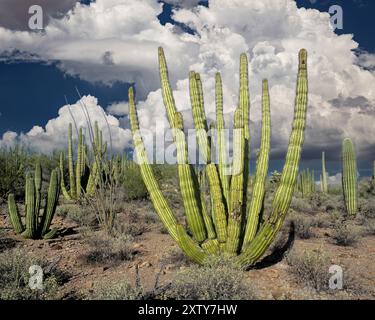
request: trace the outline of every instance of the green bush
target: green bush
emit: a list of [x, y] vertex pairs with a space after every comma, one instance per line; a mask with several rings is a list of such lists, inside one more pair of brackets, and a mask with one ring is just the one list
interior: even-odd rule
[[24, 192], [24, 179], [26, 163], [27, 155], [21, 148], [17, 147], [13, 149], [0, 149], [0, 197], [4, 202], [10, 192], [15, 195], [16, 199], [22, 196]]
[[131, 247], [132, 237], [127, 235], [118, 235], [114, 237], [111, 237], [103, 233], [96, 233], [89, 236], [88, 241], [90, 248], [88, 252], [83, 255], [83, 257], [86, 263], [95, 265], [99, 264], [103, 264], [111, 266], [116, 265], [124, 261], [131, 260], [133, 257], [133, 251]]
[[144, 183], [138, 166], [129, 166], [122, 174], [121, 180], [121, 184], [124, 190], [124, 200], [127, 201], [147, 198], [148, 194], [147, 189]]
[[309, 202], [305, 199], [301, 198], [293, 197], [292, 200], [290, 207], [292, 209], [298, 212], [310, 212], [312, 211], [312, 207]]
[[330, 275], [329, 272], [329, 268], [330, 262], [327, 256], [326, 256], [320, 251], [307, 251], [309, 252], [293, 250], [287, 255], [287, 263], [289, 264], [291, 273], [299, 284], [312, 288], [318, 291], [328, 290], [328, 283]]
[[357, 229], [343, 222], [341, 223], [337, 223], [337, 224], [332, 236], [334, 240], [336, 245], [343, 246], [350, 246], [356, 243], [358, 239], [359, 233]]
[[312, 237], [314, 237], [314, 232], [313, 234], [312, 228], [314, 225], [314, 221], [311, 217], [297, 216], [295, 215], [290, 219], [294, 222], [296, 235], [301, 239], [308, 239]]
[[359, 213], [365, 217], [366, 218], [375, 218], [375, 201], [374, 197], [372, 198], [364, 199], [360, 198], [359, 201]]
[[[24, 251], [19, 249], [12, 249], [0, 254], [0, 300], [25, 300], [48, 299], [57, 299], [57, 288], [66, 281], [68, 275], [50, 264], [45, 260], [43, 260], [32, 257]], [[41, 267], [44, 273], [43, 276], [43, 290], [33, 289], [35, 290], [30, 289], [29, 284], [30, 275], [29, 272], [29, 267], [33, 265], [37, 265]]]
[[366, 229], [366, 235], [368, 235], [375, 236], [375, 220], [373, 219], [369, 219], [367, 220], [366, 220], [364, 224]]
[[137, 289], [131, 286], [128, 282], [124, 281], [118, 282], [117, 280], [116, 282], [106, 281], [107, 282], [102, 282], [94, 286], [94, 291], [90, 298], [96, 300], [137, 300], [142, 297], [143, 293], [141, 289]]
[[232, 263], [223, 258], [215, 258], [209, 260], [204, 266], [192, 265], [183, 269], [176, 275], [169, 288], [165, 293], [165, 298], [169, 299], [190, 300], [224, 300], [247, 299], [255, 299], [254, 293], [249, 286], [246, 285], [243, 272], [235, 267]]
[[56, 208], [56, 214], [64, 218], [66, 218], [79, 225], [84, 227], [93, 226], [97, 223], [96, 217], [93, 211], [87, 206], [83, 204], [81, 205], [74, 203], [66, 203], [62, 204]]

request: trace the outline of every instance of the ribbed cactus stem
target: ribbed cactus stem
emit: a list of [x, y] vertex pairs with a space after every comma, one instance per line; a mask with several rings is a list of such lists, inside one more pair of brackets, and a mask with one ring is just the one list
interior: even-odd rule
[[69, 193], [66, 187], [64, 180], [64, 160], [65, 162], [64, 152], [60, 152], [59, 166], [61, 179], [60, 185], [64, 198], [68, 200], [72, 200], [72, 198]]
[[327, 177], [326, 168], [325, 157], [325, 153], [323, 150], [322, 155], [322, 172], [321, 176], [322, 190], [323, 193], [327, 193], [328, 191]]
[[355, 149], [352, 140], [348, 138], [343, 140], [342, 149], [342, 181], [344, 197], [347, 211], [348, 215], [356, 215], [358, 208], [358, 200], [357, 171], [357, 167]]
[[216, 73], [215, 80], [215, 91], [216, 113], [216, 122], [218, 150], [218, 162], [219, 174], [225, 202], [229, 204], [230, 198], [229, 193], [230, 175], [229, 171], [226, 146], [225, 125], [223, 113], [223, 101], [222, 82], [220, 73]]
[[73, 152], [73, 148], [72, 129], [72, 125], [73, 124], [69, 123], [68, 134], [68, 165], [70, 189], [70, 194], [71, 198], [76, 198], [76, 189], [74, 171]]
[[135, 106], [134, 94], [134, 90], [131, 86], [128, 91], [129, 109], [129, 116], [135, 151], [136, 153], [138, 162], [143, 179], [150, 195], [151, 200], [155, 208], [156, 212], [159, 216], [165, 227], [174, 240], [178, 241], [177, 229], [177, 221], [172, 212], [166, 200], [161, 191], [150, 164], [146, 152], [139, 129], [138, 119]]
[[[199, 192], [194, 188], [195, 172], [192, 166], [188, 162], [188, 155], [185, 135], [183, 131], [183, 122], [182, 115], [177, 111], [173, 95], [168, 76], [168, 71], [163, 50], [159, 47], [159, 70], [164, 103], [166, 108], [170, 125], [172, 129], [173, 138], [177, 148], [177, 155], [179, 179], [181, 195], [183, 200], [187, 221], [190, 229], [195, 239], [199, 242], [201, 242], [207, 239], [207, 235], [201, 210], [200, 197]], [[201, 111], [202, 106], [200, 105], [202, 102], [199, 96], [199, 90], [197, 86], [196, 78], [194, 76], [194, 86], [196, 90], [194, 98], [196, 98], [200, 121], [204, 121], [204, 115]]]
[[242, 201], [241, 216], [243, 216], [246, 214], [247, 204], [247, 195], [249, 175], [250, 163], [249, 159], [250, 151], [250, 138], [249, 123], [250, 103], [248, 66], [248, 61], [246, 53], [242, 53], [240, 56], [240, 84], [239, 99], [239, 103], [238, 107], [242, 112], [242, 116], [244, 135], [244, 155], [243, 162], [244, 160], [243, 168], [244, 172], [243, 173]]
[[254, 238], [258, 227], [259, 217], [263, 204], [265, 192], [265, 184], [268, 171], [269, 155], [270, 149], [271, 131], [270, 108], [270, 101], [268, 89], [268, 81], [263, 79], [262, 94], [262, 127], [260, 151], [257, 158], [255, 180], [254, 182], [252, 196], [248, 214], [247, 223], [244, 238], [243, 247], [246, 247]]
[[81, 183], [81, 179], [83, 174], [83, 166], [84, 150], [83, 133], [82, 128], [79, 129], [78, 138], [78, 148], [77, 153], [76, 172], [76, 176], [75, 174], [76, 182], [76, 196], [78, 199], [81, 195], [82, 189]]
[[32, 173], [28, 173], [26, 177], [25, 190], [25, 199], [26, 221], [26, 228], [22, 235], [26, 238], [32, 238], [36, 237], [37, 233], [37, 228], [38, 218], [35, 212], [35, 204], [36, 200], [34, 179], [31, 174]]
[[41, 197], [42, 177], [42, 168], [40, 162], [40, 160], [38, 159], [35, 166], [34, 180], [35, 186], [35, 193], [36, 197], [35, 202], [35, 215], [38, 216], [39, 216], [40, 207], [41, 201]]
[[40, 224], [41, 236], [45, 236], [50, 231], [50, 227], [56, 208], [60, 191], [59, 189], [60, 181], [60, 175], [58, 170], [54, 169], [51, 174], [46, 203], [43, 215]]
[[272, 210], [270, 215], [265, 221], [260, 228], [252, 242], [248, 245], [238, 257], [237, 263], [242, 267], [246, 267], [256, 262], [264, 253], [271, 244], [281, 227], [291, 202], [298, 173], [298, 169], [303, 145], [308, 96], [307, 58], [307, 51], [303, 49], [299, 52], [299, 63], [297, 80], [296, 93], [294, 116], [291, 135], [290, 134], [288, 149], [280, 183], [276, 191], [272, 204]]
[[12, 226], [17, 234], [19, 234], [23, 232], [24, 231], [24, 227], [21, 220], [21, 217], [18, 210], [17, 206], [15, 202], [14, 196], [13, 194], [9, 194], [8, 197], [8, 207], [10, 218], [10, 219]]
[[235, 112], [233, 146], [233, 166], [232, 168], [233, 172], [230, 189], [230, 199], [228, 219], [227, 236], [227, 240], [225, 250], [228, 254], [233, 255], [237, 253], [240, 244], [239, 239], [241, 232], [241, 225], [243, 217], [242, 212], [243, 207], [244, 183], [244, 161], [245, 157], [244, 153], [245, 149], [245, 138], [243, 116], [242, 109], [238, 108]]

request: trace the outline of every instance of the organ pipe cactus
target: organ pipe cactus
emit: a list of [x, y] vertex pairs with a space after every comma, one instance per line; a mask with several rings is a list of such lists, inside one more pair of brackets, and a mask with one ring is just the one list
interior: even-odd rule
[[98, 124], [99, 123], [95, 122], [94, 127], [94, 137], [92, 145], [93, 149], [94, 156], [94, 160], [91, 166], [90, 170], [90, 174], [87, 185], [86, 190], [86, 195], [91, 197], [94, 193], [96, 188], [100, 182], [101, 175], [103, 168], [102, 169], [103, 161], [103, 157], [106, 153], [107, 149], [107, 143], [103, 141], [103, 135], [101, 130], [99, 130]]
[[315, 175], [314, 170], [310, 170], [309, 168], [300, 173], [299, 177], [298, 186], [299, 191], [302, 193], [302, 197], [307, 197], [311, 195], [311, 194], [315, 192]]
[[60, 163], [61, 185], [61, 189], [64, 197], [68, 200], [78, 199], [81, 195], [83, 187], [81, 182], [85, 172], [86, 168], [86, 146], [84, 141], [84, 137], [83, 132], [81, 127], [79, 130], [78, 137], [77, 158], [75, 166], [74, 163], [72, 131], [72, 125], [70, 122], [68, 129], [68, 162], [69, 184], [69, 190], [66, 186], [64, 180], [64, 166], [65, 156], [63, 152], [60, 153]]
[[98, 124], [96, 121], [94, 125], [93, 148], [94, 160], [90, 167], [90, 173], [88, 178], [84, 179], [88, 170], [87, 164], [89, 163], [87, 151], [87, 147], [85, 143], [85, 139], [82, 128], [79, 129], [76, 162], [74, 163], [72, 131], [72, 124], [69, 124], [68, 131], [68, 164], [69, 190], [63, 178], [64, 174], [64, 168], [65, 156], [64, 152], [60, 152], [60, 163], [61, 185], [61, 189], [64, 196], [67, 200], [76, 200], [83, 196], [92, 196], [99, 182], [102, 163], [102, 159], [106, 151], [107, 144], [103, 142], [102, 131], [98, 129]]
[[355, 149], [351, 139], [347, 138], [343, 140], [342, 147], [342, 181], [343, 191], [347, 213], [350, 215], [356, 215], [358, 208], [358, 197], [357, 174], [357, 167]]
[[232, 257], [240, 267], [245, 268], [255, 263], [264, 253], [271, 244], [282, 225], [290, 204], [297, 179], [298, 169], [304, 137], [308, 92], [307, 67], [307, 52], [303, 48], [299, 53], [299, 59], [294, 116], [284, 168], [272, 204], [271, 212], [259, 219], [263, 207], [264, 197], [264, 185], [267, 173], [270, 144], [270, 122], [268, 86], [266, 81], [263, 82], [262, 117], [262, 132], [261, 147], [257, 161], [257, 167], [252, 197], [249, 207], [249, 212], [246, 212], [246, 193], [248, 181], [247, 171], [249, 166], [248, 151], [248, 142], [250, 137], [248, 125], [249, 103], [247, 58], [245, 54], [241, 54], [240, 73], [240, 98], [234, 117], [233, 160], [230, 172], [224, 158], [225, 145], [223, 135], [224, 126], [221, 81], [220, 75], [216, 74], [216, 127], [218, 132], [219, 164], [211, 163], [211, 143], [207, 133], [207, 122], [205, 117], [202, 86], [199, 74], [191, 71], [189, 76], [191, 105], [199, 149], [206, 163], [204, 167], [206, 174], [211, 203], [211, 212], [208, 211], [194, 168], [187, 162], [187, 149], [182, 116], [177, 110], [168, 77], [168, 71], [163, 49], [159, 47], [159, 66], [162, 94], [177, 151], [179, 181], [189, 232], [178, 222], [160, 189], [149, 162], [139, 129], [138, 119], [135, 104], [133, 87], [129, 89], [129, 114], [135, 149], [142, 176], [156, 211], [169, 233], [189, 258], [198, 263], [204, 263], [209, 255], [225, 254]]
[[42, 174], [42, 169], [38, 161], [35, 168], [34, 177], [31, 173], [27, 173], [25, 187], [25, 208], [26, 214], [24, 227], [22, 220], [15, 201], [14, 195], [10, 194], [8, 197], [8, 207], [11, 224], [17, 234], [22, 234], [23, 237], [33, 239], [43, 238], [48, 239], [53, 238], [56, 234], [57, 229], [49, 229], [56, 209], [60, 191], [60, 173], [58, 168], [52, 171], [45, 206], [42, 215], [40, 215], [41, 196]]

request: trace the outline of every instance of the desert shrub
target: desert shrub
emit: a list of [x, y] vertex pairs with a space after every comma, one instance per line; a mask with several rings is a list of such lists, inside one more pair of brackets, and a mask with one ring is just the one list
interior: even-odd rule
[[[0, 300], [4, 299], [17, 300], [53, 299], [57, 298], [57, 288], [66, 281], [69, 276], [45, 260], [38, 259], [29, 255], [25, 251], [18, 249], [12, 249], [0, 254]], [[30, 276], [29, 267], [33, 265], [39, 265], [43, 271], [43, 290], [30, 290], [29, 283]]]
[[0, 150], [0, 199], [5, 201], [9, 193], [13, 193], [17, 199], [22, 196], [24, 191], [24, 179], [27, 156], [25, 152], [19, 147], [14, 148], [8, 148], [10, 149], [2, 148]]
[[136, 237], [141, 235], [147, 231], [148, 230], [146, 226], [142, 223], [138, 223], [140, 222], [136, 223], [132, 223], [124, 224], [121, 228], [121, 229], [123, 233], [131, 236], [132, 237]]
[[365, 234], [368, 235], [375, 236], [375, 220], [373, 219], [368, 219], [364, 222], [365, 230]]
[[206, 265], [200, 266], [194, 264], [186, 268], [181, 269], [175, 277], [168, 290], [165, 292], [166, 298], [172, 299], [211, 300], [254, 299], [254, 294], [250, 288], [246, 286], [243, 272], [238, 269], [230, 262], [222, 258], [215, 258], [207, 261]]
[[139, 199], [143, 199], [147, 198], [148, 194], [147, 189], [144, 183], [138, 166], [132, 166], [134, 165], [128, 167], [123, 171], [121, 179], [121, 184], [124, 191], [124, 197], [125, 201], [127, 201]]
[[83, 204], [79, 205], [77, 204], [71, 203], [69, 204], [63, 204], [57, 207], [56, 210], [56, 214], [64, 218], [66, 218], [79, 225], [79, 226], [83, 226], [86, 227], [95, 225], [97, 221], [96, 222], [96, 217], [91, 208]]
[[337, 211], [342, 213], [346, 212], [344, 200], [342, 194], [332, 194], [330, 193], [325, 195], [324, 201], [322, 203], [321, 208], [327, 212], [332, 212]]
[[298, 283], [307, 287], [313, 288], [318, 291], [327, 290], [328, 288], [328, 281], [330, 276], [329, 272], [329, 261], [328, 257], [324, 255], [321, 251], [313, 251], [301, 252], [296, 250], [292, 250], [287, 256], [287, 262], [290, 267], [290, 271]]
[[90, 298], [96, 300], [135, 300], [140, 299], [143, 295], [142, 288], [135, 288], [125, 281], [116, 282], [110, 281], [104, 281], [94, 286], [94, 291]]
[[321, 210], [326, 210], [326, 205], [328, 198], [327, 194], [320, 192], [315, 192], [310, 195], [308, 201], [312, 209], [316, 211]]
[[291, 208], [296, 211], [299, 212], [308, 212], [312, 211], [312, 208], [308, 201], [306, 199], [293, 197], [292, 200], [290, 207]]
[[372, 178], [363, 178], [365, 179], [361, 179], [358, 184], [358, 193], [360, 197], [367, 199], [374, 197], [375, 193], [374, 183], [373, 182]]
[[293, 221], [295, 226], [295, 232], [297, 236], [301, 239], [308, 239], [314, 236], [314, 234], [312, 230], [313, 224], [314, 226], [313, 219], [311, 218], [298, 215], [294, 215], [291, 217], [291, 221]]
[[154, 224], [158, 222], [159, 220], [158, 216], [157, 215], [154, 211], [148, 211], [144, 213], [143, 218], [144, 222], [147, 224]]
[[17, 242], [17, 241], [11, 238], [0, 237], [0, 253], [13, 248], [16, 246]]
[[342, 195], [342, 188], [341, 184], [337, 184], [333, 185], [329, 185], [328, 190], [328, 194], [331, 195]]
[[329, 214], [328, 216], [331, 226], [335, 227], [337, 225], [344, 222], [345, 217], [342, 212], [334, 211], [330, 213]]
[[161, 264], [166, 265], [173, 265], [174, 268], [179, 268], [183, 266], [187, 266], [190, 265], [190, 261], [182, 251], [178, 248], [175, 247], [170, 250], [164, 255], [163, 256], [161, 260]]
[[117, 265], [123, 261], [132, 260], [134, 251], [131, 247], [132, 237], [128, 235], [119, 235], [112, 237], [105, 234], [100, 233], [96, 233], [89, 236], [88, 241], [90, 248], [83, 256], [84, 261], [89, 264], [96, 264]]
[[375, 200], [374, 198], [362, 199], [360, 198], [358, 203], [359, 213], [363, 215], [366, 218], [375, 218]]
[[330, 224], [330, 219], [328, 214], [317, 214], [312, 220], [312, 226], [318, 228], [326, 228], [330, 227], [331, 223]]
[[177, 169], [177, 165], [165, 164], [160, 165], [158, 164], [154, 164], [156, 165], [152, 165], [153, 170], [157, 180], [163, 183], [169, 183], [176, 184], [177, 182], [178, 173]]
[[343, 246], [350, 246], [356, 243], [358, 239], [359, 233], [355, 228], [351, 226], [346, 223], [342, 222], [343, 223], [337, 223], [332, 235], [332, 239], [333, 238], [336, 245]]

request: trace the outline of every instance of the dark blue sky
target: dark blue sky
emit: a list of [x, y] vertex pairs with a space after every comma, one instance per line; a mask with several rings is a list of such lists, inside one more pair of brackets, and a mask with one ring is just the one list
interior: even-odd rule
[[[10, 130], [18, 132], [26, 132], [36, 125], [44, 126], [49, 119], [56, 117], [58, 109], [64, 104], [64, 95], [66, 95], [69, 102], [75, 102], [78, 98], [75, 92], [75, 86], [79, 88], [82, 94], [92, 94], [98, 98], [100, 104], [104, 107], [113, 102], [126, 100], [128, 84], [124, 83], [117, 83], [110, 87], [99, 83], [94, 84], [66, 75], [57, 68], [55, 64], [45, 65], [38, 63], [12, 63], [0, 62], [0, 84], [1, 88], [0, 103], [0, 137], [5, 131]], [[354, 38], [360, 45], [360, 49], [373, 53], [375, 52], [375, 44], [373, 40], [373, 30], [375, 30], [375, 20], [372, 16], [375, 12], [375, 1], [371, 0], [315, 0], [297, 0], [298, 7], [315, 8], [326, 12], [331, 5], [337, 4], [342, 6], [344, 13], [344, 29], [336, 31], [340, 33], [354, 33]], [[172, 7], [164, 3], [164, 11], [158, 18], [163, 25], [167, 22], [174, 23], [171, 17]], [[283, 162], [274, 162], [271, 167], [279, 169]], [[208, 4], [202, 0], [202, 4]], [[310, 163], [305, 165], [315, 165]]]

